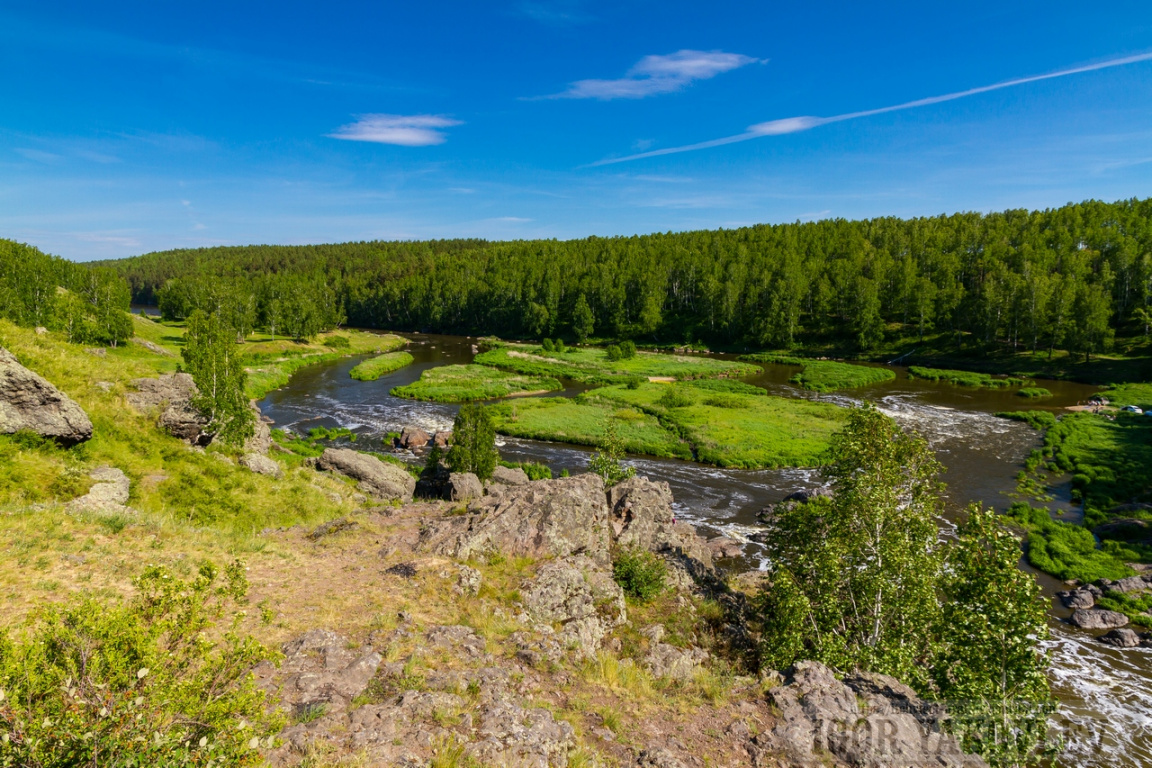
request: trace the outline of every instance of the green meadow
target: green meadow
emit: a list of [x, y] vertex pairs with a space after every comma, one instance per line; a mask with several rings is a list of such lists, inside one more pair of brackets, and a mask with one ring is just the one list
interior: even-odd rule
[[522, 375], [480, 365], [469, 364], [441, 366], [425, 370], [418, 381], [391, 389], [391, 395], [409, 399], [454, 403], [496, 399], [518, 394], [555, 391], [562, 388], [560, 382], [554, 378], [545, 376]]
[[630, 358], [612, 361], [604, 348], [590, 347], [567, 348], [562, 352], [545, 351], [542, 346], [521, 344], [504, 344], [475, 356], [474, 363], [528, 375], [564, 378], [586, 384], [601, 385], [621, 383], [631, 378], [658, 378], [682, 380], [704, 378], [737, 378], [760, 373], [760, 367], [746, 363], [693, 356], [640, 351]]
[[387, 374], [405, 367], [415, 360], [409, 352], [400, 351], [387, 353], [371, 358], [360, 363], [350, 371], [351, 378], [362, 381], [374, 381]]

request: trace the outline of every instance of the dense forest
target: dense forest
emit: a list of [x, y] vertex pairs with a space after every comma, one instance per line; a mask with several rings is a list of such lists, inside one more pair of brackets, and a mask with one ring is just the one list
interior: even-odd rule
[[0, 317], [25, 327], [45, 327], [64, 332], [70, 342], [115, 345], [133, 336], [132, 322], [129, 315], [130, 297], [128, 285], [116, 271], [109, 267], [80, 265], [44, 253], [33, 247], [0, 238]]
[[1086, 356], [1106, 348], [1115, 337], [1146, 336], [1152, 319], [1152, 199], [1112, 203], [1087, 202], [1039, 212], [968, 213], [917, 219], [840, 220], [615, 238], [502, 242], [470, 240], [419, 242], [367, 242], [314, 246], [248, 246], [166, 251], [108, 263], [127, 279], [136, 302], [158, 304], [167, 316], [179, 319], [196, 309], [225, 310], [239, 330], [258, 325], [296, 336], [343, 321], [365, 327], [538, 338], [555, 335], [613, 337], [665, 343], [702, 339], [714, 345], [792, 348], [811, 343], [835, 343], [866, 352], [894, 337], [937, 335], [965, 346], [997, 345], [1030, 350], [1068, 349]]

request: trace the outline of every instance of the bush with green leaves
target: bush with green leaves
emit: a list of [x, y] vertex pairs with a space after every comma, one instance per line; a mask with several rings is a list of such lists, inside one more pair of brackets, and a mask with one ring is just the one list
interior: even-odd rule
[[483, 405], [462, 405], [454, 422], [452, 437], [452, 444], [447, 454], [447, 464], [453, 472], [472, 472], [482, 480], [490, 479], [499, 457], [495, 445], [495, 428], [490, 415]]
[[613, 561], [613, 577], [623, 590], [626, 595], [642, 602], [650, 601], [665, 589], [667, 578], [667, 567], [664, 561], [654, 553], [636, 548], [628, 548], [616, 551]]
[[623, 465], [622, 460], [625, 454], [623, 443], [617, 432], [615, 422], [610, 419], [605, 428], [605, 435], [602, 444], [593, 455], [589, 463], [590, 470], [594, 473], [600, 475], [606, 486], [612, 486], [633, 476], [636, 472], [633, 467]]
[[[261, 750], [272, 746], [272, 736], [282, 725], [281, 718], [266, 707], [265, 694], [255, 686], [251, 667], [274, 656], [272, 652], [236, 629], [241, 615], [234, 609], [248, 590], [243, 565], [236, 561], [221, 572], [205, 563], [194, 580], [180, 580], [161, 567], [149, 566], [135, 582], [137, 596], [114, 606], [86, 598], [44, 608], [32, 616], [22, 634], [0, 636], [0, 765], [4, 768], [86, 766], [148, 767], [153, 766], [243, 766], [263, 764]], [[213, 630], [217, 622], [230, 616], [230, 626], [224, 633]]]

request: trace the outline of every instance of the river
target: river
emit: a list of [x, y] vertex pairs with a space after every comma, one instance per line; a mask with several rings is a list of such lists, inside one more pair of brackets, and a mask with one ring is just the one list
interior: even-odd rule
[[[1032, 408], [1058, 410], [1087, 399], [1097, 388], [1069, 382], [1039, 381], [1054, 394], [1041, 404], [1021, 399], [1012, 390], [964, 388], [908, 378], [905, 369], [893, 367], [897, 380], [853, 390], [850, 395], [819, 395], [798, 389], [787, 382], [796, 368], [772, 365], [761, 375], [745, 380], [779, 396], [826, 400], [844, 405], [868, 399], [903, 424], [924, 434], [942, 462], [951, 505], [956, 510], [974, 500], [1002, 509], [1010, 503], [1016, 475], [1029, 451], [1039, 445], [1038, 433], [1024, 424], [994, 417], [994, 412]], [[1058, 765], [1075, 766], [1152, 765], [1152, 649], [1112, 650], [1061, 620], [1069, 614], [1054, 598], [1051, 623], [1052, 683], [1061, 706], [1053, 722], [1066, 746]], [[348, 376], [359, 357], [305, 368], [296, 373], [287, 386], [268, 395], [259, 406], [280, 427], [303, 433], [314, 426], [345, 427], [358, 433], [358, 447], [383, 448], [382, 435], [415, 425], [431, 432], [450, 428], [458, 406], [404, 400], [388, 395], [393, 387], [415, 381], [428, 367], [472, 361], [472, 338], [407, 333], [415, 363], [374, 382], [357, 382]], [[670, 483], [679, 517], [697, 525], [706, 536], [723, 534], [745, 542], [744, 567], [763, 566], [763, 549], [745, 537], [756, 528], [756, 511], [796, 490], [819, 484], [814, 470], [730, 470], [673, 460], [631, 456], [628, 461], [640, 474]], [[585, 471], [591, 451], [577, 446], [500, 437], [497, 444], [506, 460], [542, 462], [554, 470]], [[1049, 598], [1063, 585], [1022, 562], [1020, 566], [1035, 574]], [[1065, 490], [1051, 506], [1074, 513]], [[560, 395], [573, 396], [588, 388], [570, 384]]]

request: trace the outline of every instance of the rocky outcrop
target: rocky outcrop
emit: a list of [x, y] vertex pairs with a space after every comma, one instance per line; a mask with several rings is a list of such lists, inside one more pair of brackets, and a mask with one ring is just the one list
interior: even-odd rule
[[1081, 609], [1075, 611], [1069, 620], [1073, 625], [1083, 629], [1110, 629], [1122, 627], [1128, 624], [1128, 618], [1122, 613], [1101, 609]]
[[459, 502], [468, 501], [482, 497], [484, 492], [483, 486], [476, 475], [470, 472], [464, 473], [453, 473], [449, 474], [446, 486], [446, 500]]
[[127, 400], [134, 409], [145, 413], [159, 408], [158, 426], [171, 435], [198, 445], [205, 445], [211, 441], [211, 435], [205, 431], [210, 420], [191, 405], [191, 400], [198, 394], [198, 390], [190, 374], [181, 372], [153, 378], [138, 379], [132, 382], [136, 391], [128, 393]]
[[575, 649], [581, 656], [591, 656], [598, 650], [603, 639], [612, 629], [626, 622], [626, 608], [623, 591], [604, 567], [583, 556], [572, 556], [551, 561], [542, 566], [536, 576], [521, 589], [522, 599], [529, 621], [539, 625], [560, 625], [559, 638], [564, 647]]
[[26, 368], [6, 349], [0, 348], [0, 434], [10, 434], [25, 430], [67, 445], [77, 444], [92, 437], [92, 423], [83, 409], [44, 378]]
[[243, 452], [250, 454], [267, 455], [272, 445], [270, 422], [261, 412], [255, 400], [251, 400], [249, 404], [254, 416], [253, 426], [254, 430], [253, 435], [246, 439], [243, 446]]
[[114, 467], [100, 467], [90, 472], [90, 477], [96, 481], [90, 488], [87, 494], [71, 501], [68, 506], [72, 511], [97, 512], [124, 512], [130, 495], [130, 481], [122, 471]]
[[170, 357], [175, 357], [174, 353], [157, 344], [148, 340], [137, 337], [133, 337], [131, 340], [132, 343], [158, 355]]
[[773, 765], [772, 760], [782, 757], [791, 763], [806, 765], [824, 765], [829, 757], [850, 765], [867, 766], [928, 766], [973, 768], [986, 765], [981, 758], [963, 753], [958, 743], [940, 729], [941, 708], [922, 701], [911, 689], [892, 678], [880, 675], [858, 675], [839, 682], [828, 667], [816, 662], [799, 662], [790, 670], [785, 684], [771, 689], [767, 695], [779, 714], [774, 726], [750, 740], [749, 747], [755, 765]]
[[283, 476], [283, 471], [281, 465], [273, 459], [258, 453], [246, 453], [240, 458], [239, 463], [246, 468], [255, 473], [273, 477], [278, 479]]
[[406, 503], [412, 500], [416, 482], [415, 478], [402, 468], [369, 455], [360, 453], [350, 449], [327, 448], [319, 458], [316, 465], [319, 469], [336, 472], [357, 480], [361, 490], [379, 500], [398, 500]]
[[584, 554], [597, 563], [606, 565], [609, 561], [608, 509], [602, 480], [595, 474], [583, 474], [574, 477], [539, 481], [508, 489], [498, 496], [487, 496], [469, 503], [465, 514], [457, 514], [429, 521], [421, 532], [420, 545], [424, 550], [447, 555], [463, 560], [497, 551], [507, 557], [519, 556], [540, 557]]
[[654, 482], [645, 477], [635, 476], [616, 484], [608, 492], [608, 503], [611, 510], [611, 524], [613, 539], [617, 545], [626, 548], [633, 547], [686, 558], [707, 569], [712, 564], [712, 552], [689, 524], [677, 522], [672, 508], [673, 498], [669, 485], [665, 482]]
[[1103, 580], [1097, 585], [1106, 592], [1130, 593], [1142, 591], [1148, 589], [1152, 586], [1144, 576], [1137, 575], [1117, 580]]
[[498, 465], [493, 471], [491, 478], [491, 483], [512, 486], [518, 486], [527, 484], [530, 480], [524, 470], [520, 468], [510, 468]]

